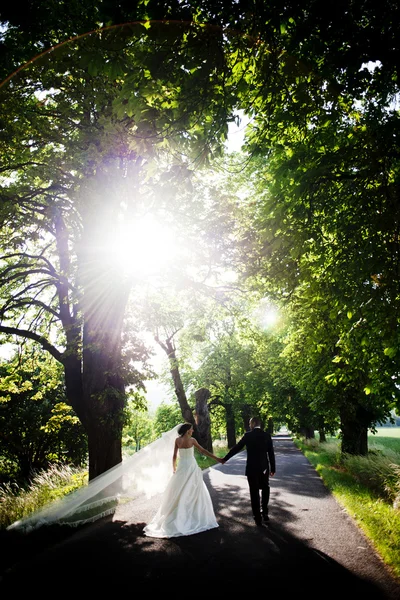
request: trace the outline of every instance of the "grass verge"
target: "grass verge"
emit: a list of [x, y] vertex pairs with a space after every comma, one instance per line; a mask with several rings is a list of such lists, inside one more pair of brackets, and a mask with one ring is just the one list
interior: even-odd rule
[[35, 476], [27, 488], [22, 488], [8, 484], [0, 486], [0, 529], [5, 529], [12, 523], [32, 513], [46, 505], [74, 491], [87, 483], [87, 472], [82, 469], [75, 469], [65, 465], [61, 466], [53, 465], [47, 471], [39, 473]]
[[294, 443], [301, 450], [318, 472], [325, 484], [341, 505], [355, 521], [365, 534], [394, 575], [400, 578], [400, 506], [395, 509], [399, 483], [399, 475], [398, 466], [400, 462], [400, 455], [389, 450], [389, 456], [385, 455], [385, 449], [378, 454], [373, 450], [371, 455], [364, 457], [344, 457], [340, 454], [338, 441], [331, 440], [325, 443], [320, 443], [314, 440], [308, 442], [294, 438]]

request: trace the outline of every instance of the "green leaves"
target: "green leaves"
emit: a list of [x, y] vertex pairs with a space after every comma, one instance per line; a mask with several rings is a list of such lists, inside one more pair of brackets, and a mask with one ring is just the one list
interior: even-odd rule
[[386, 347], [384, 350], [384, 354], [390, 358], [394, 358], [398, 353], [398, 349], [394, 347]]

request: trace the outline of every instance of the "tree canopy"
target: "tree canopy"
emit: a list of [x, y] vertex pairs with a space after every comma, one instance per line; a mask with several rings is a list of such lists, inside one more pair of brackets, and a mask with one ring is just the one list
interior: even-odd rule
[[[6, 340], [29, 338], [51, 354], [64, 368], [66, 396], [88, 434], [91, 478], [120, 461], [127, 387], [143, 388], [146, 377], [152, 376], [140, 329], [171, 325], [178, 314], [183, 292], [209, 294], [219, 306], [233, 306], [237, 297], [272, 301], [288, 321], [275, 337], [254, 331], [248, 339], [236, 335], [237, 325], [216, 343], [217, 317], [207, 331], [201, 368], [181, 373], [221, 397], [230, 389], [229, 410], [250, 405], [267, 416], [271, 411], [301, 428], [341, 427], [344, 451], [366, 452], [366, 430], [387, 416], [398, 401], [399, 354], [398, 47], [396, 29], [399, 7], [391, 0], [340, 2], [340, 11], [326, 11], [321, 2], [207, 2], [96, 2], [58, 4], [63, 20], [51, 10], [53, 3], [47, 0], [38, 7], [21, 1], [2, 9], [1, 69], [1, 199], [0, 331]], [[158, 227], [153, 238], [167, 234], [178, 244], [172, 257], [148, 265], [149, 248], [142, 236], [149, 218]], [[242, 113], [248, 122], [243, 150], [232, 156], [225, 147], [230, 123], [239, 122]], [[185, 328], [196, 313], [186, 301]], [[234, 285], [220, 285], [226, 272], [234, 273]], [[166, 298], [175, 297], [177, 310], [170, 310]], [[151, 324], [142, 306], [153, 306]], [[167, 237], [159, 245], [167, 258]], [[198, 335], [189, 327], [184, 335]]]

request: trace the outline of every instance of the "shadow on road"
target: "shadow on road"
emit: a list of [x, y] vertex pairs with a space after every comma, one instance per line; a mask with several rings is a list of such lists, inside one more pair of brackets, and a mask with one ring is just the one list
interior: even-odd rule
[[[124, 593], [152, 592], [174, 594], [184, 591], [194, 597], [208, 593], [242, 593], [245, 587], [264, 588], [266, 592], [278, 594], [284, 600], [291, 595], [315, 594], [320, 589], [322, 597], [327, 600], [356, 595], [364, 600], [396, 600], [399, 588], [386, 592], [372, 582], [357, 576], [324, 553], [308, 545], [307, 541], [298, 539], [288, 528], [296, 517], [281, 497], [273, 506], [273, 519], [265, 528], [259, 528], [254, 525], [250, 515], [246, 479], [244, 475], [245, 453], [234, 462], [220, 465], [203, 475], [210, 492], [219, 524], [218, 528], [197, 535], [168, 539], [147, 538], [143, 533], [145, 502], [125, 506], [122, 512], [76, 529], [58, 526], [44, 527], [28, 535], [13, 531], [0, 531], [0, 542], [2, 546], [0, 592], [39, 592], [42, 598], [64, 590], [73, 593]], [[280, 457], [280, 486], [288, 486], [292, 492], [302, 494], [325, 493], [323, 486], [315, 486], [323, 491], [312, 492], [314, 486], [300, 478], [294, 481], [284, 471], [282, 459], [291, 461], [291, 445]]]
[[40, 592], [42, 598], [47, 588], [52, 596], [63, 588], [93, 593], [150, 591], [156, 583], [158, 591], [182, 589], [187, 585], [191, 596], [202, 590], [210, 589], [215, 593], [237, 592], [255, 583], [265, 585], [269, 592], [279, 593], [282, 598], [308, 591], [316, 585], [323, 585], [323, 599], [337, 598], [338, 590], [347, 590], [363, 599], [386, 600], [387, 596], [370, 582], [358, 578], [327, 556], [308, 547], [285, 531], [284, 520], [261, 529], [235, 520], [235, 490], [231, 488], [228, 500], [232, 501], [232, 518], [220, 517], [220, 527], [198, 535], [166, 540], [147, 538], [142, 533], [145, 523], [127, 524], [108, 517], [98, 523], [85, 526], [71, 532], [70, 528], [48, 527], [29, 535], [8, 532], [2, 539], [8, 546], [8, 557], [18, 561], [12, 568], [13, 560], [4, 561], [2, 573], [3, 577], [0, 588], [4, 592]]

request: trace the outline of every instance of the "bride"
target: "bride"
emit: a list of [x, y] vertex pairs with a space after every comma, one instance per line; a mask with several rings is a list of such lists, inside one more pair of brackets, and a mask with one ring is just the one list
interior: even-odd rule
[[[172, 463], [173, 463], [173, 474], [166, 487], [160, 507], [150, 522], [144, 529], [145, 535], [150, 537], [165, 538], [190, 535], [218, 527], [210, 495], [204, 482], [202, 472], [194, 456], [194, 447], [203, 454], [221, 463], [222, 460], [206, 450], [192, 437], [194, 427], [189, 423], [183, 423], [178, 430], [178, 436], [175, 440]], [[179, 458], [177, 467], [178, 452]]]
[[[201, 452], [221, 463], [219, 459], [200, 446], [197, 441], [191, 438], [193, 430], [191, 424], [183, 424], [175, 427], [150, 444], [101, 475], [92, 480], [85, 486], [11, 524], [7, 529], [26, 533], [45, 525], [62, 525], [77, 526], [92, 522], [115, 512], [119, 504], [132, 500], [144, 494], [148, 498], [166, 492], [157, 517], [146, 527], [146, 535], [160, 537], [169, 537], [171, 532], [175, 535], [185, 535], [218, 526], [216, 522], [209, 493], [203, 481], [201, 471], [196, 462], [193, 453], [194, 445]], [[174, 442], [173, 471], [177, 471], [171, 476], [171, 468], [170, 453]], [[174, 510], [171, 503], [177, 501], [179, 509], [173, 519]], [[176, 463], [179, 449], [179, 462], [176, 470]]]

